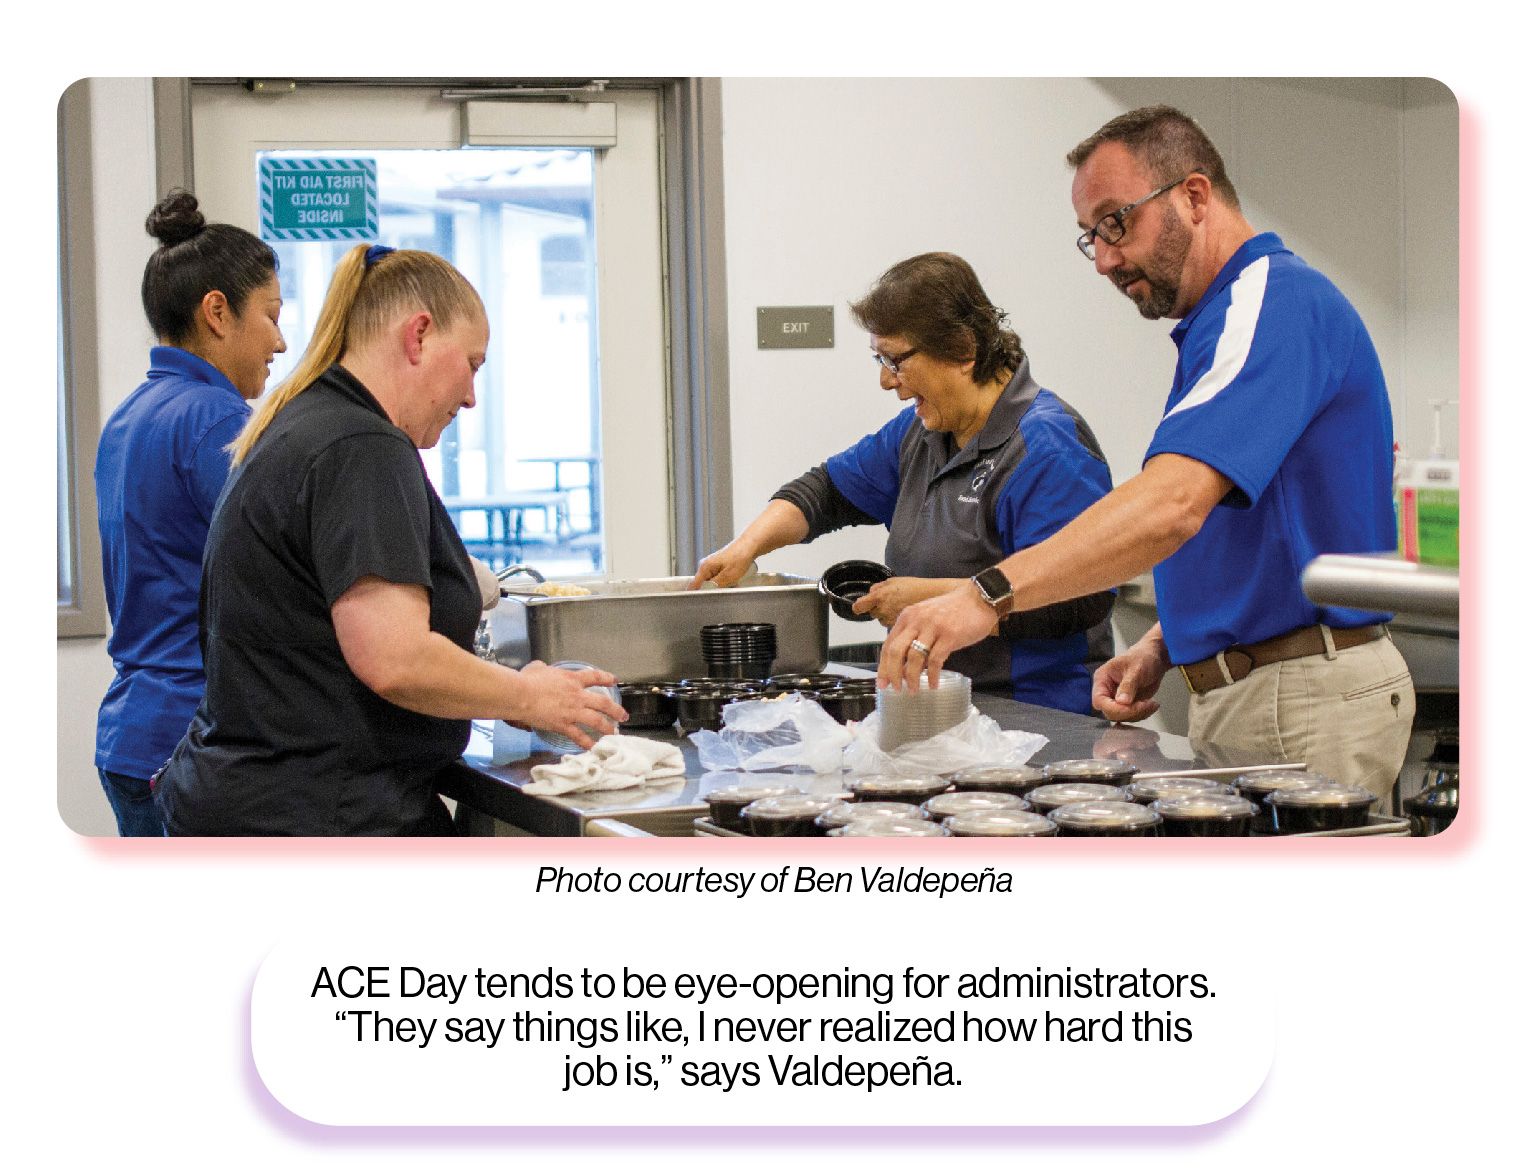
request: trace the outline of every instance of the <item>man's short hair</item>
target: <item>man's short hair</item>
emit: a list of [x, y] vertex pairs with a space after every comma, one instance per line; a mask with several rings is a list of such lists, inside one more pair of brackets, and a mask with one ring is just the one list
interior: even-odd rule
[[1147, 167], [1156, 183], [1163, 184], [1197, 172], [1207, 175], [1213, 188], [1225, 203], [1235, 208], [1240, 206], [1238, 195], [1226, 172], [1222, 158], [1206, 134], [1192, 118], [1171, 106], [1151, 105], [1122, 114], [1112, 119], [1070, 151], [1065, 159], [1071, 167], [1079, 168], [1099, 146], [1107, 142], [1122, 142]]

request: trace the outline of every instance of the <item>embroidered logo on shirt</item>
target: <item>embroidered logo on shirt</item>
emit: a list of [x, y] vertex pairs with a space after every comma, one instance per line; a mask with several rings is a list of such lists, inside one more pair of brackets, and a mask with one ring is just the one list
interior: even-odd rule
[[969, 494], [962, 494], [957, 497], [960, 502], [964, 503], [979, 504], [980, 500], [980, 494], [994, 469], [997, 461], [995, 457], [982, 460], [975, 466], [969, 486]]

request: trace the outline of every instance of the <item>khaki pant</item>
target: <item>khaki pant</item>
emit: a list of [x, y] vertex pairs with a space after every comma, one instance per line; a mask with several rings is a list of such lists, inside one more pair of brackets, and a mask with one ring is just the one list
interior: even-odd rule
[[1256, 668], [1238, 683], [1190, 696], [1189, 735], [1195, 745], [1216, 744], [1228, 752], [1270, 761], [1300, 762], [1338, 782], [1363, 786], [1382, 798], [1376, 810], [1385, 813], [1407, 750], [1415, 711], [1414, 692], [1405, 661], [1388, 636], [1335, 653], [1299, 658]]

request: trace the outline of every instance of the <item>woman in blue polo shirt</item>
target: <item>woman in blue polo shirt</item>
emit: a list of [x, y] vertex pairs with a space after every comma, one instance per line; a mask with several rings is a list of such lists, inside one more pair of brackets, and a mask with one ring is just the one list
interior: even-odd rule
[[[883, 524], [890, 528], [883, 559], [895, 574], [854, 605], [889, 626], [908, 604], [947, 592], [1015, 550], [1041, 542], [1112, 488], [1109, 470], [1093, 433], [1076, 412], [1034, 381], [1020, 340], [985, 293], [971, 266], [955, 254], [928, 252], [893, 265], [852, 309], [855, 321], [869, 332], [882, 387], [908, 404], [888, 425], [781, 488], [738, 538], [702, 561], [692, 586], [736, 584], [757, 556], [853, 524]], [[977, 690], [996, 690], [1026, 702], [1088, 714], [1091, 701], [1091, 665], [1103, 662], [1110, 653], [1112, 593], [1105, 592], [1006, 618], [996, 636], [948, 658], [947, 666], [971, 677]]]
[[149, 780], [164, 765], [190, 723], [205, 687], [197, 621], [201, 563], [212, 513], [229, 471], [228, 445], [236, 438], [251, 411], [247, 402], [262, 393], [273, 357], [286, 349], [278, 324], [281, 305], [276, 256], [267, 244], [236, 226], [207, 223], [193, 195], [176, 189], [151, 210], [145, 229], [161, 243], [147, 261], [142, 284], [143, 309], [159, 344], [151, 349], [148, 377], [114, 412], [102, 431], [95, 470], [105, 589], [113, 629], [108, 646], [117, 673], [99, 709], [96, 764], [122, 836], [164, 835], [163, 821], [150, 795]]

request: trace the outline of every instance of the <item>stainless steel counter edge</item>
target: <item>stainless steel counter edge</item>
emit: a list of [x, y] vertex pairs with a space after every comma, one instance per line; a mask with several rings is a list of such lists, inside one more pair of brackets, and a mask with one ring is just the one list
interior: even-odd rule
[[[516, 737], [501, 742], [477, 729], [460, 767], [453, 768], [445, 793], [473, 811], [539, 835], [562, 836], [582, 835], [587, 823], [598, 818], [615, 818], [634, 823], [668, 816], [705, 813], [704, 791], [733, 783], [734, 772], [704, 773], [694, 744], [670, 731], [641, 733], [645, 736], [678, 744], [684, 756], [688, 779], [680, 786], [560, 796], [529, 795], [524, 792], [533, 765], [556, 761], [557, 754], [531, 748], [538, 745], [526, 732], [508, 732]], [[1148, 772], [1251, 765], [1269, 761], [1256, 757], [1239, 757], [1204, 746], [1199, 751], [1185, 738], [1032, 705], [989, 694], [977, 694], [974, 704], [1004, 728], [1045, 735], [1050, 741], [1031, 761], [1041, 763], [1070, 758], [1122, 756]], [[745, 773], [738, 780], [755, 782], [780, 778], [807, 791], [842, 791], [841, 775]]]

